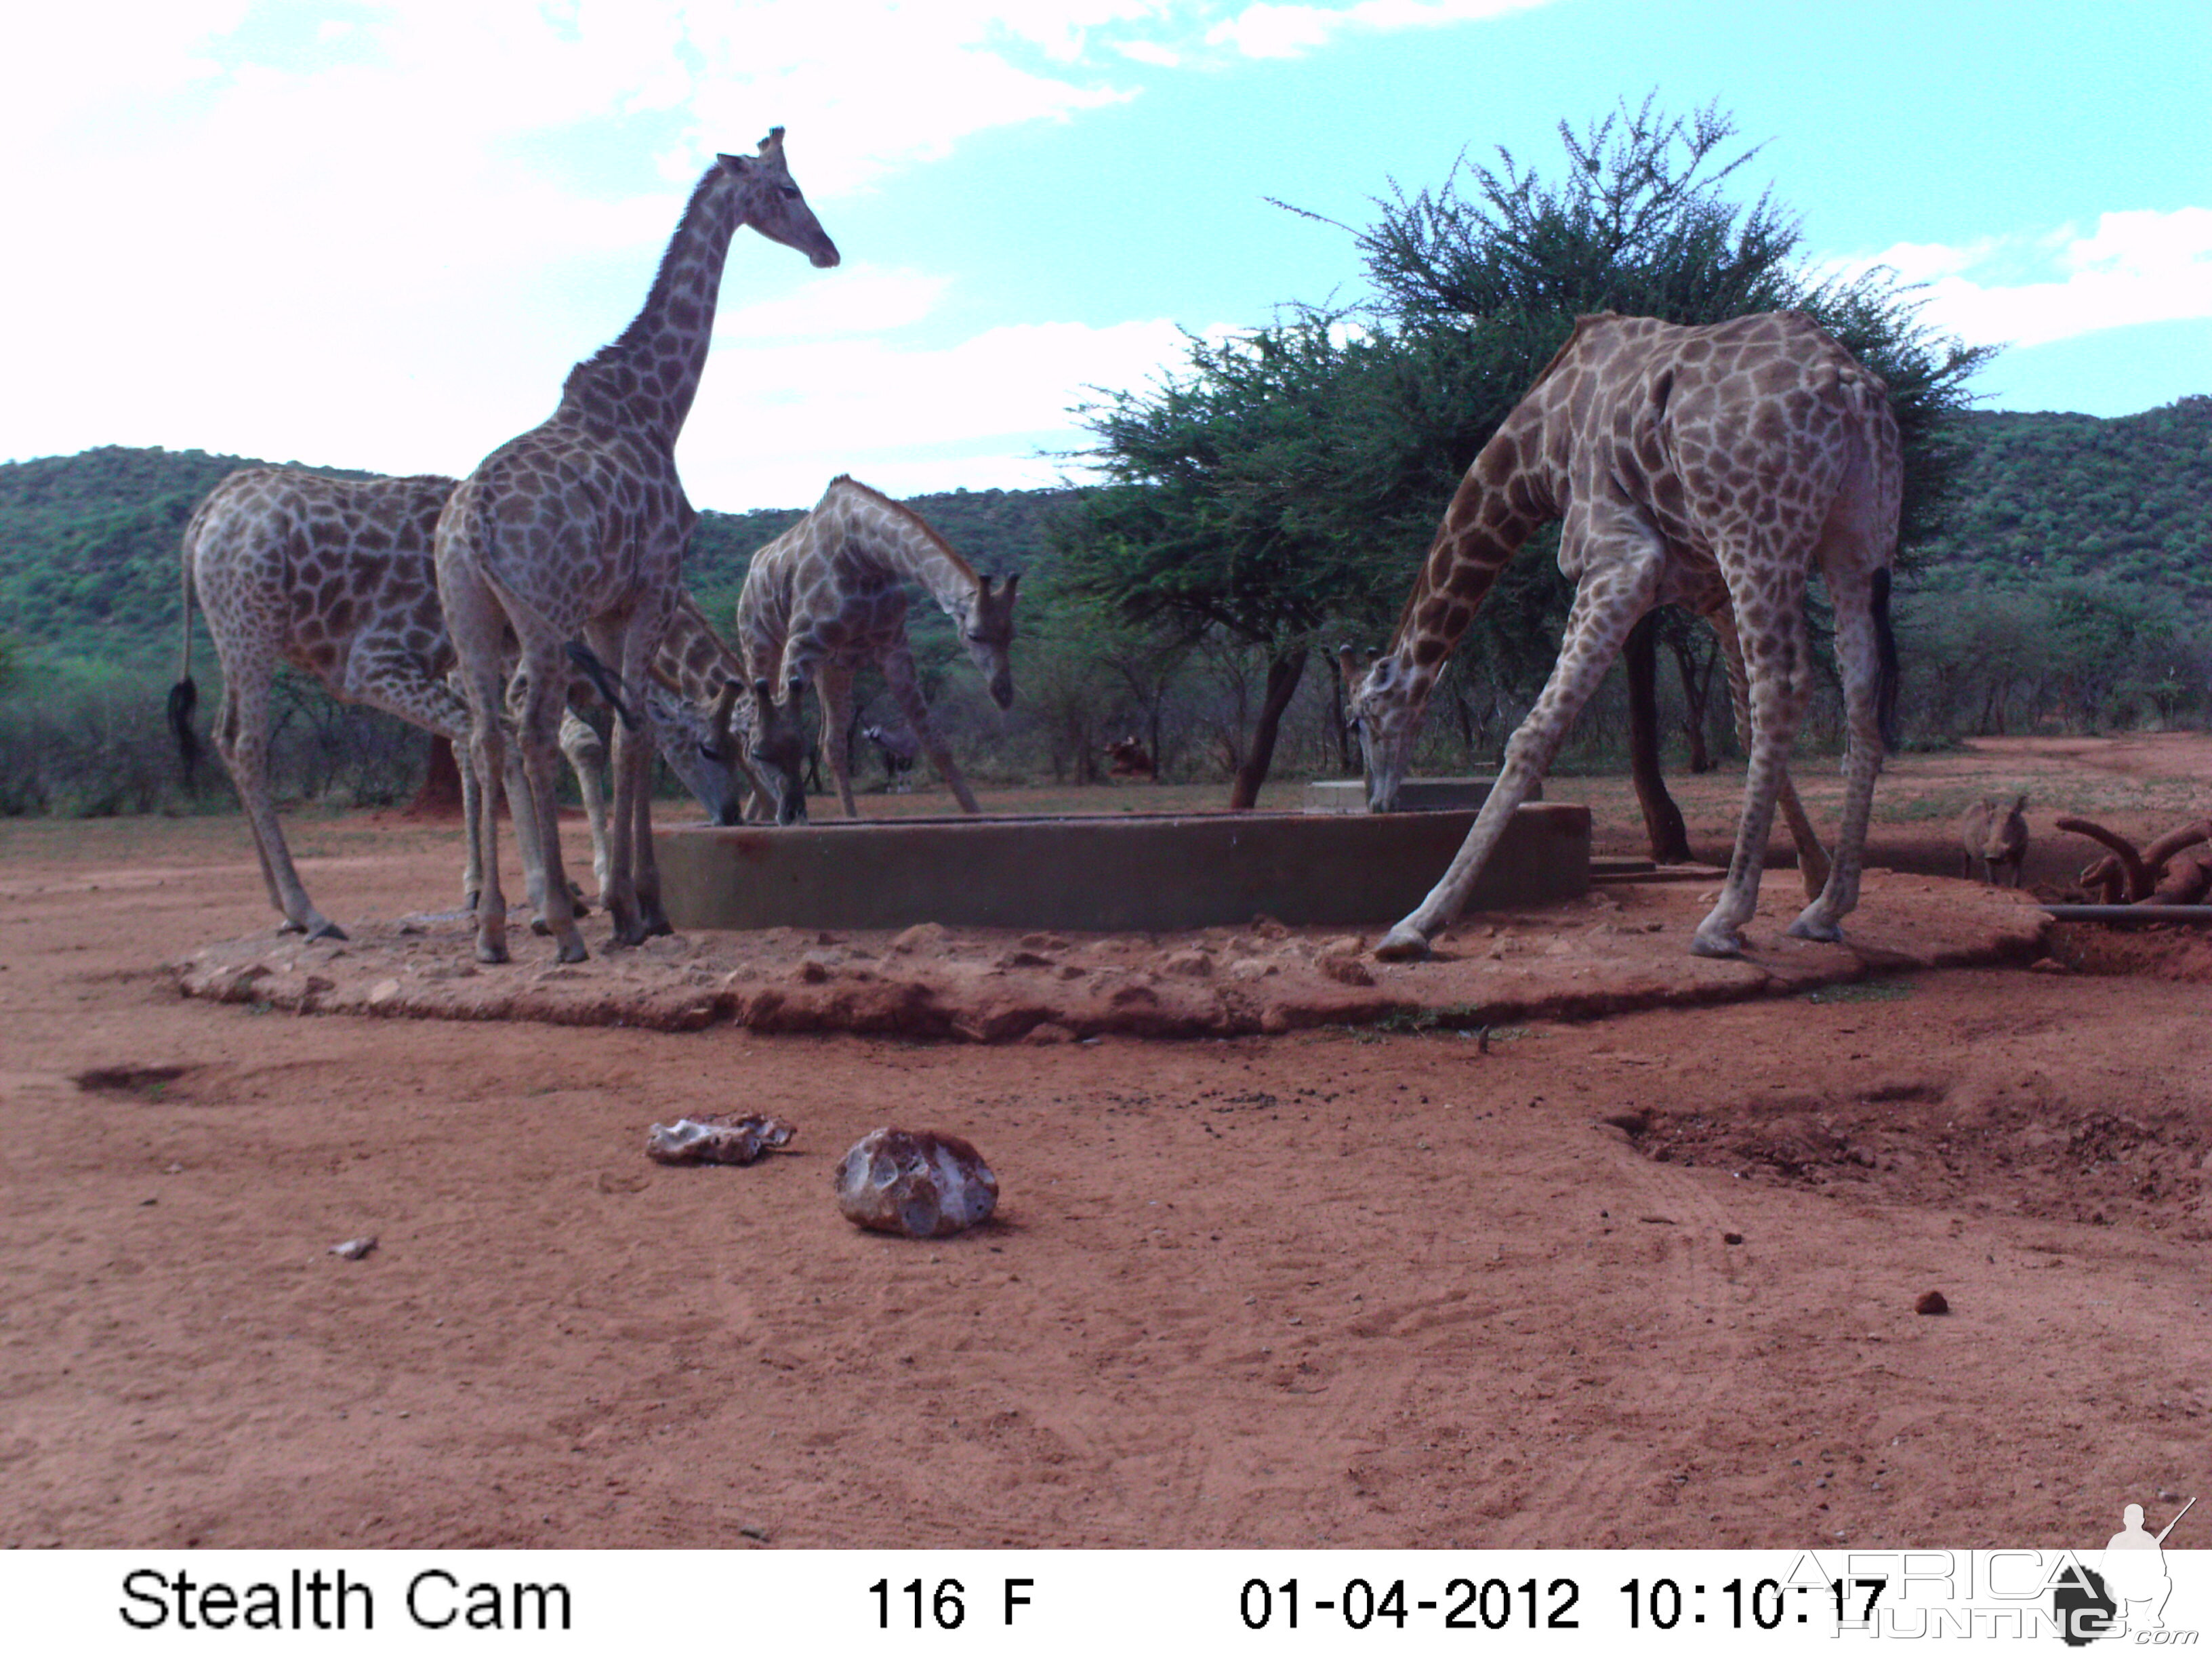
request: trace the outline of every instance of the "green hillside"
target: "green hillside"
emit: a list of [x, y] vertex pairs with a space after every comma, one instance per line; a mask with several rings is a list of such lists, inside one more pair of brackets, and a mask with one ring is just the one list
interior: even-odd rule
[[[0, 635], [49, 654], [90, 659], [118, 669], [168, 664], [174, 652], [179, 599], [179, 546], [182, 529], [204, 496], [230, 471], [265, 462], [203, 452], [106, 447], [75, 455], [0, 465]], [[1036, 568], [1045, 558], [1043, 522], [1066, 492], [985, 490], [919, 496], [912, 504], [978, 568], [994, 573]], [[803, 507], [735, 514], [705, 512], [690, 556], [689, 580], [717, 614], [736, 598], [751, 552], [803, 516]], [[342, 476], [368, 476], [339, 469], [317, 468]]]
[[2111, 419], [2070, 414], [1970, 413], [1961, 420], [1960, 436], [1968, 456], [1942, 532], [1921, 548], [1929, 572], [2011, 586], [2052, 578], [2087, 577], [2180, 586], [2191, 597], [2212, 597], [2212, 397], [2198, 396], [2138, 415]]

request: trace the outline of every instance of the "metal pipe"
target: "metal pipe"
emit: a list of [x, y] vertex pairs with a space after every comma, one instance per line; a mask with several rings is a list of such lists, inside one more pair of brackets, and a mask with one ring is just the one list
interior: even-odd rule
[[2056, 920], [2071, 921], [2093, 921], [2129, 926], [2144, 926], [2164, 923], [2205, 925], [2212, 922], [2212, 905], [2142, 904], [2072, 904], [2053, 903], [2039, 907]]

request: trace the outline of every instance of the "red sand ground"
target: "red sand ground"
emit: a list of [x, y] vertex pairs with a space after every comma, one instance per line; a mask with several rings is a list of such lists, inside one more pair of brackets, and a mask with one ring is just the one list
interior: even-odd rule
[[[326, 1017], [180, 999], [161, 963], [270, 924], [241, 824], [236, 819], [0, 825], [0, 1543], [23, 1545], [1701, 1545], [2083, 1543], [2119, 1501], [2197, 1487], [2205, 1469], [2212, 1064], [2201, 1020], [2212, 959], [2198, 940], [2061, 931], [2055, 954], [2094, 971], [1946, 969], [1707, 1008], [1663, 1008], [1471, 1035], [1323, 1028], [1267, 1037], [1000, 1043]], [[2069, 874], [2093, 851], [2047, 827], [2072, 811], [2140, 833], [2212, 807], [2212, 740], [2023, 741], [1898, 763], [1878, 800], [1875, 862], [1948, 877], [1957, 808], [1984, 791], [2031, 789], [2031, 882]], [[836, 1217], [828, 1174], [849, 1141], [890, 1120], [967, 1135], [994, 1161], [1005, 1200], [989, 1229], [936, 1245], [860, 1235]], [[453, 832], [389, 819], [304, 817], [295, 830], [308, 881], [334, 915], [392, 918], [447, 902], [459, 867]], [[646, 1126], [693, 1109], [772, 1111], [800, 1125], [795, 1150], [747, 1169], [665, 1170], [643, 1157]], [[1558, 780], [1550, 797], [1592, 800], [1607, 852], [1635, 851], [1635, 820], [1616, 781]], [[1717, 857], [1739, 782], [1686, 782], [1692, 833]], [[325, 1248], [369, 1233], [380, 1246], [357, 1262]]]

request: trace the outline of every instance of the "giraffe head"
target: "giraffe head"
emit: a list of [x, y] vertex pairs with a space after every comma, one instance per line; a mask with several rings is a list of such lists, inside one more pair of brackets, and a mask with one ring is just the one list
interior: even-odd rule
[[1347, 711], [1359, 734], [1371, 812], [1395, 811], [1400, 787], [1408, 769], [1415, 740], [1435, 678], [1434, 668], [1416, 665], [1396, 649], [1371, 655], [1364, 665], [1349, 646], [1340, 648], [1339, 661], [1346, 688]]
[[710, 823], [727, 826], [741, 823], [745, 779], [737, 763], [732, 728], [736, 692], [727, 692], [711, 711], [704, 711], [655, 680], [647, 684], [647, 700], [665, 761], [708, 812]]
[[805, 686], [800, 676], [793, 676], [782, 702], [775, 700], [771, 682], [764, 678], [756, 679], [750, 687], [750, 758], [757, 775], [773, 795], [776, 823], [786, 826], [807, 821], [807, 811], [803, 776], [807, 754], [799, 696]]
[[1013, 613], [1020, 577], [1017, 572], [994, 590], [993, 577], [981, 576], [977, 591], [963, 625], [963, 643], [979, 671], [984, 675], [992, 701], [1002, 710], [1010, 708], [1015, 696], [1009, 655], [1015, 635]]
[[823, 230], [788, 171], [783, 152], [783, 128], [778, 126], [761, 142], [757, 157], [719, 155], [719, 164], [739, 185], [738, 220], [769, 240], [805, 253], [815, 268], [835, 268], [841, 261], [839, 252]]

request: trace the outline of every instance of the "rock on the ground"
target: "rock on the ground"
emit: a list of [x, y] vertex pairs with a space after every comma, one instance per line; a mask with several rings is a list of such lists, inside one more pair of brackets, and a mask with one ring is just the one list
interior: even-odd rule
[[871, 1131], [845, 1154], [833, 1176], [840, 1209], [847, 1218], [865, 1228], [921, 1238], [948, 1237], [983, 1221], [994, 1212], [999, 1191], [998, 1179], [973, 1146], [959, 1137], [930, 1132], [911, 1132], [887, 1127]]
[[671, 1125], [653, 1124], [649, 1130], [646, 1151], [653, 1160], [667, 1164], [750, 1164], [768, 1152], [782, 1148], [795, 1136], [795, 1127], [784, 1121], [765, 1115], [727, 1116], [721, 1114], [681, 1118]]

